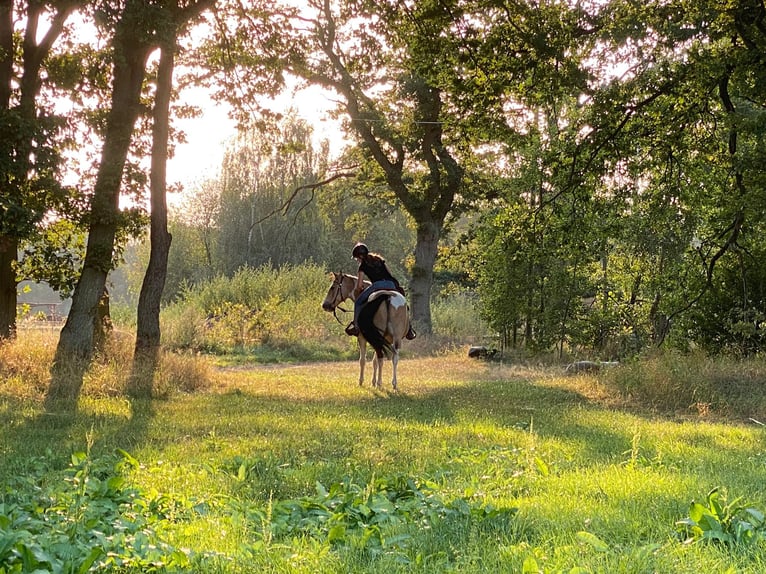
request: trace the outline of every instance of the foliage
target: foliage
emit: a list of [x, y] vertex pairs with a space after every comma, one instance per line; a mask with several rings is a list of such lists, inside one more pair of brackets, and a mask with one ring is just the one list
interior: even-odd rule
[[745, 545], [756, 544], [762, 541], [766, 535], [766, 517], [762, 511], [741, 502], [741, 497], [729, 502], [726, 497], [718, 487], [708, 493], [706, 497], [706, 504], [691, 502], [689, 516], [677, 523], [679, 529], [689, 540], [714, 542], [730, 545]]
[[19, 278], [45, 283], [58, 292], [62, 299], [71, 296], [85, 252], [85, 234], [81, 228], [65, 218], [40, 227], [37, 234], [23, 244], [23, 253], [17, 272]]
[[[252, 356], [261, 361], [327, 359], [346, 358], [356, 353], [356, 340], [346, 336], [342, 331], [348, 321], [339, 310], [337, 320], [321, 308], [322, 301], [330, 285], [327, 272], [311, 262], [301, 265], [287, 265], [277, 268], [266, 265], [256, 268], [241, 268], [231, 279], [221, 276], [187, 289], [179, 300], [162, 310], [164, 344], [171, 349], [236, 355], [240, 361]], [[435, 305], [435, 337], [447, 345], [457, 342], [461, 344], [488, 335], [488, 330], [469, 301], [470, 295], [456, 292], [449, 295], [445, 294]], [[352, 309], [350, 300], [343, 307], [348, 310]], [[423, 342], [422, 349], [429, 349], [429, 344]]]
[[42, 459], [36, 462], [34, 474], [17, 478], [13, 489], [6, 489], [0, 504], [0, 567], [3, 572], [85, 572], [103, 570], [138, 570], [149, 572], [183, 569], [191, 563], [186, 553], [165, 543], [157, 530], [168, 517], [167, 501], [129, 486], [124, 476], [127, 468], [137, 466], [138, 462], [125, 451], [119, 451], [115, 457], [94, 460], [85, 452], [74, 453], [68, 468], [64, 470], [60, 481], [49, 481], [49, 470]]
[[328, 287], [326, 272], [311, 263], [298, 266], [285, 265], [277, 269], [267, 265], [256, 268], [242, 268], [230, 279], [221, 276], [188, 290], [180, 301], [172, 305], [162, 313], [166, 319], [165, 345], [195, 350], [209, 350], [218, 352], [250, 350], [263, 345], [285, 347], [316, 338], [322, 339], [327, 330], [324, 312], [321, 308], [321, 300]]
[[[604, 4], [590, 13], [571, 12], [562, 22], [550, 54], [567, 72], [557, 89], [539, 90], [550, 79], [541, 67], [538, 84], [525, 84], [511, 96], [498, 85], [480, 110], [490, 115], [481, 124], [506, 117], [504, 108], [486, 102], [506, 103], [516, 97], [528, 112], [513, 123], [521, 128], [521, 135], [501, 134], [508, 145], [502, 156], [515, 169], [504, 192], [474, 232], [476, 258], [472, 273], [481, 284], [485, 315], [495, 328], [535, 349], [566, 345], [596, 354], [627, 357], [647, 347], [667, 343], [686, 348], [690, 339], [709, 350], [754, 353], [760, 348], [762, 250], [759, 245], [763, 177], [763, 78], [757, 63], [762, 56], [763, 32], [751, 25], [762, 6], [746, 3], [739, 7], [703, 2], [690, 9], [665, 3], [638, 6], [618, 1]], [[586, 322], [569, 302], [581, 297], [595, 298]], [[490, 39], [513, 38], [500, 22], [486, 29]], [[571, 58], [560, 58], [560, 47], [572, 41]]]
[[377, 477], [372, 483], [365, 485], [356, 484], [347, 477], [327, 488], [318, 482], [315, 496], [294, 500], [275, 501], [269, 506], [268, 514], [255, 515], [270, 531], [263, 536], [277, 540], [297, 535], [316, 537], [333, 545], [360, 546], [373, 557], [389, 551], [400, 551], [410, 546], [414, 537], [411, 533], [396, 534], [402, 527], [432, 529], [440, 522], [471, 520], [510, 520], [513, 512], [476, 504], [460, 498], [448, 503], [442, 500], [436, 484], [418, 480], [405, 476]]
[[[312, 129], [306, 122], [291, 115], [280, 123], [274, 134], [254, 129], [240, 131], [237, 139], [224, 158], [221, 175], [221, 189], [217, 239], [213, 253], [217, 271], [230, 276], [243, 266], [256, 267], [269, 263], [276, 267], [303, 262], [310, 256], [321, 262], [327, 258], [322, 240], [329, 236], [324, 220], [320, 217], [313, 186], [326, 171], [328, 159], [326, 146], [317, 150], [312, 141]], [[306, 254], [309, 247], [311, 255]]]

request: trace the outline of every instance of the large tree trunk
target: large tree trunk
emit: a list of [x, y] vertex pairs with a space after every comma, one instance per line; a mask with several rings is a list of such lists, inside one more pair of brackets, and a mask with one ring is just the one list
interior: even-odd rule
[[0, 237], [0, 340], [15, 337], [16, 325], [17, 287], [15, 270], [13, 266], [17, 258], [18, 241], [11, 237]]
[[[16, 276], [13, 264], [17, 257], [18, 242], [15, 238], [6, 234], [0, 228], [0, 339], [12, 337], [15, 333], [16, 325], [17, 288]], [[0, 113], [7, 113], [10, 103], [13, 75], [13, 0], [0, 0]], [[1, 189], [2, 193], [8, 193], [7, 189]]]
[[169, 115], [174, 64], [175, 37], [162, 49], [159, 64], [155, 99], [151, 171], [151, 206], [150, 257], [140, 293], [137, 314], [137, 330], [132, 377], [129, 392], [134, 396], [151, 397], [153, 376], [159, 361], [161, 334], [159, 315], [162, 294], [166, 280], [168, 256], [172, 238], [167, 229], [166, 177], [169, 133]]
[[114, 74], [111, 103], [99, 170], [94, 190], [87, 247], [82, 272], [73, 295], [71, 310], [61, 333], [54, 361], [53, 376], [47, 399], [52, 400], [62, 399], [73, 401], [78, 397], [84, 372], [92, 357], [94, 324], [97, 316], [98, 304], [104, 290], [107, 275], [111, 268], [119, 215], [119, 199], [122, 176], [135, 123], [140, 111], [140, 95], [150, 46], [138, 39], [147, 35], [145, 31], [135, 29], [136, 18], [126, 16], [134, 9], [141, 9], [136, 4], [129, 2], [115, 36]]
[[413, 319], [416, 328], [420, 333], [432, 333], [432, 321], [430, 304], [433, 281], [433, 271], [438, 250], [438, 245], [441, 233], [441, 222], [424, 221], [417, 221], [417, 226], [414, 265], [412, 269], [412, 276], [409, 296]]

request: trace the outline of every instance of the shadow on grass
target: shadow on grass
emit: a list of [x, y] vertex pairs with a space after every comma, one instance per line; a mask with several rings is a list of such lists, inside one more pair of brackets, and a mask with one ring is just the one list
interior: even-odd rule
[[62, 469], [69, 465], [72, 453], [89, 451], [92, 456], [97, 457], [113, 452], [118, 447], [128, 451], [143, 443], [155, 413], [152, 400], [131, 399], [128, 417], [113, 413], [102, 413], [82, 409], [68, 401], [59, 404], [47, 400], [45, 409], [40, 408], [30, 413], [30, 401], [4, 396], [0, 399], [0, 428], [4, 429], [0, 437], [0, 477], [12, 475], [25, 472], [26, 465], [33, 464], [35, 460], [44, 460], [47, 467], [54, 469]]
[[[445, 435], [453, 428], [460, 428], [463, 435], [509, 431], [562, 441], [592, 463], [613, 463], [630, 457], [634, 438], [640, 435], [639, 426], [656, 421], [683, 425], [676, 413], [661, 414], [647, 409], [615, 409], [612, 405], [594, 400], [572, 388], [551, 384], [549, 379], [523, 375], [513, 375], [500, 379], [472, 379], [458, 385], [435, 385], [430, 389], [421, 387], [408, 393], [406, 389], [398, 393], [368, 389], [367, 385], [357, 394], [323, 396], [319, 393], [297, 397], [288, 391], [284, 394], [249, 391], [248, 386], [210, 398], [210, 412], [230, 413], [240, 411], [244, 425], [248, 417], [257, 413], [280, 413], [285, 419], [299, 421], [307, 417], [349, 417], [360, 420], [381, 421], [405, 426], [418, 425], [445, 427]], [[714, 432], [698, 432], [691, 426], [677, 426], [677, 431], [693, 449], [727, 452], [732, 456], [748, 457], [752, 453], [752, 444], [723, 444]], [[333, 431], [315, 428], [310, 431], [316, 435], [324, 435], [327, 444], [337, 443], [332, 438]], [[655, 455], [651, 441], [645, 438], [641, 446], [650, 458]], [[287, 386], [293, 369], [284, 378]], [[297, 376], [302, 368], [294, 367]]]
[[[241, 427], [216, 428], [217, 433], [230, 432], [235, 436], [248, 431], [267, 432], [262, 422], [250, 424], [249, 420], [277, 414], [280, 418], [301, 424], [305, 421], [330, 419], [329, 427], [326, 423], [310, 426], [311, 439], [326, 445], [335, 445], [338, 441], [336, 435], [357, 421], [371, 421], [370, 427], [363, 432], [381, 432], [375, 428], [391, 428], [414, 434], [420, 426], [443, 429], [445, 437], [458, 432], [464, 441], [470, 443], [474, 435], [483, 442], [489, 441], [488, 434], [511, 432], [520, 435], [533, 434], [539, 437], [551, 437], [577, 443], [578, 448], [596, 461], [605, 460], [630, 448], [630, 429], [602, 425], [595, 427], [577, 423], [577, 413], [604, 409], [576, 391], [536, 384], [530, 380], [518, 379], [502, 381], [476, 381], [455, 387], [439, 387], [414, 394], [361, 391], [357, 397], [319, 396], [297, 398], [288, 395], [253, 393], [240, 389], [210, 397], [206, 411], [211, 420], [222, 417], [240, 417]], [[339, 417], [336, 425], [331, 424], [333, 417]]]

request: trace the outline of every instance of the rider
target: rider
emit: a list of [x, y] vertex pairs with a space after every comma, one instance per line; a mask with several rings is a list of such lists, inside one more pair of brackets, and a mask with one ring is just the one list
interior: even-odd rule
[[[352, 256], [359, 264], [356, 287], [354, 291], [357, 295], [354, 306], [354, 320], [346, 329], [347, 335], [358, 335], [359, 331], [356, 325], [359, 311], [372, 293], [377, 290], [386, 289], [395, 290], [404, 295], [404, 290], [388, 268], [385, 261], [381, 255], [370, 252], [367, 246], [363, 243], [358, 243], [353, 247]], [[416, 335], [410, 323], [406, 337], [408, 339], [414, 339]], [[362, 285], [366, 277], [372, 284], [366, 288]]]

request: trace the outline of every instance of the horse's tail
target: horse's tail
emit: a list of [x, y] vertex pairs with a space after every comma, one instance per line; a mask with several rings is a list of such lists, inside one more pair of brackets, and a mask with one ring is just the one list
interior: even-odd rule
[[379, 357], [383, 354], [390, 355], [394, 353], [394, 348], [385, 338], [383, 334], [374, 324], [374, 317], [381, 304], [387, 303], [389, 296], [379, 296], [373, 300], [369, 301], [363, 305], [359, 312], [357, 323], [360, 333], [364, 338], [375, 350]]

